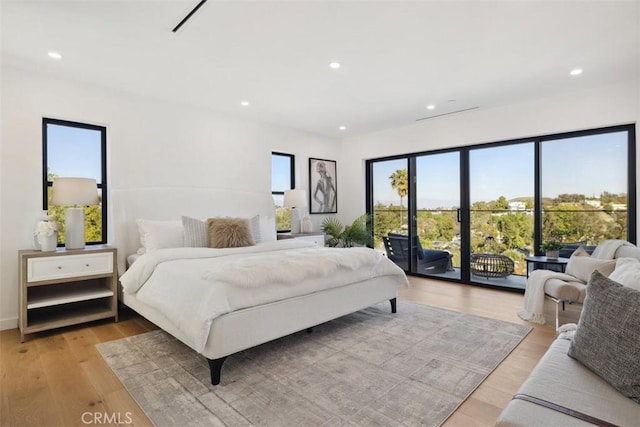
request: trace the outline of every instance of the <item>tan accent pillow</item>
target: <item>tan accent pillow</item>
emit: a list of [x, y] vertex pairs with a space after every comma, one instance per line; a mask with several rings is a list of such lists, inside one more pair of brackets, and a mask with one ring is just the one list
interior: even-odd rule
[[591, 257], [581, 246], [572, 254], [567, 265], [565, 273], [575, 277], [584, 282], [588, 282], [594, 270], [598, 270], [605, 277], [609, 276], [614, 270], [616, 261], [596, 258]]
[[584, 256], [588, 257], [591, 255], [585, 250], [584, 246], [579, 246], [579, 247], [575, 249], [571, 256]]
[[211, 218], [207, 220], [207, 224], [209, 236], [209, 247], [216, 248], [226, 248], [254, 246], [249, 220], [242, 218], [226, 218]]

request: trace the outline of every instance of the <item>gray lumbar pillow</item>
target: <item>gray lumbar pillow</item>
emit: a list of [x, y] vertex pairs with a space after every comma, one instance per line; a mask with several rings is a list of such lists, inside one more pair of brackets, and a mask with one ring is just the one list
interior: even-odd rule
[[587, 294], [576, 332], [567, 355], [579, 361], [610, 384], [624, 395], [640, 404], [640, 291], [619, 284], [607, 278], [596, 270], [592, 275], [587, 286]]

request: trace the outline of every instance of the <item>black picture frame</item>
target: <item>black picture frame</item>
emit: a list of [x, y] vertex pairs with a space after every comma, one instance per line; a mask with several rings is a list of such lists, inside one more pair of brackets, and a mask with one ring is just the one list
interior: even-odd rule
[[309, 214], [318, 214], [337, 213], [337, 168], [336, 161], [332, 160], [313, 158], [309, 158]]

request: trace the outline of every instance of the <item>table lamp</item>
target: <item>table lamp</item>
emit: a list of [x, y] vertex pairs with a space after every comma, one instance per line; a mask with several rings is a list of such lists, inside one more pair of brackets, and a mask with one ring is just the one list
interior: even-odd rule
[[70, 206], [65, 211], [65, 245], [66, 249], [81, 249], [85, 247], [85, 223], [84, 208], [75, 206], [82, 206], [97, 205], [99, 202], [96, 180], [88, 178], [66, 178], [55, 178], [53, 182], [52, 191], [51, 205], [58, 206]]
[[305, 190], [297, 189], [293, 189], [284, 191], [284, 207], [291, 208], [291, 231], [293, 234], [297, 234], [301, 232], [301, 218], [302, 208], [306, 208], [308, 206], [307, 202], [307, 198]]

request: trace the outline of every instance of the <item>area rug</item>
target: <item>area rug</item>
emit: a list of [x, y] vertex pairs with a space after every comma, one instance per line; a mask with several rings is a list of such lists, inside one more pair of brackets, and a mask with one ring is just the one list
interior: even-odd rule
[[221, 385], [211, 386], [207, 360], [163, 331], [159, 330], [96, 345], [103, 357], [152, 422], [159, 426], [227, 425], [232, 426], [256, 425], [271, 426], [368, 426], [375, 425], [398, 426], [439, 426], [465, 400], [530, 331], [531, 327], [400, 301], [397, 314], [391, 314], [388, 301], [315, 327], [311, 333], [303, 331], [230, 356], [223, 365]]

